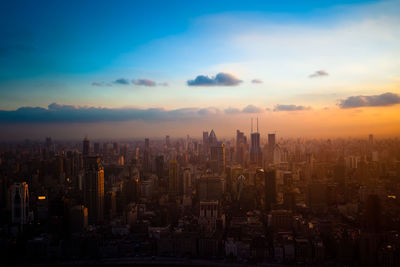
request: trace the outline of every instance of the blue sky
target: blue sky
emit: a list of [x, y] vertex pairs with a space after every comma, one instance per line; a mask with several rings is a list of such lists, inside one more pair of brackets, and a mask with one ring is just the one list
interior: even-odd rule
[[[21, 107], [41, 107], [46, 109], [52, 103], [86, 108], [90, 107], [125, 108], [146, 110], [156, 108], [172, 111], [184, 109], [243, 110], [250, 105], [260, 110], [273, 111], [278, 105], [300, 107], [303, 111], [340, 107], [339, 102], [356, 95], [377, 96], [390, 92], [396, 96], [399, 92], [400, 74], [400, 1], [389, 1], [142, 1], [1, 1], [0, 9], [0, 110], [15, 110]], [[208, 84], [190, 84], [200, 76], [207, 78]], [[218, 77], [228, 77], [222, 83]]]

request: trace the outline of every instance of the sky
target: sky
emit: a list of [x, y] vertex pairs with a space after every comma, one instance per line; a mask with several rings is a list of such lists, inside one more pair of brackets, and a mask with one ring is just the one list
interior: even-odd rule
[[261, 135], [274, 132], [283, 137], [359, 137], [372, 133], [380, 137], [400, 136], [400, 9], [400, 1], [250, 1], [6, 1], [0, 1], [0, 129], [0, 140], [53, 137], [58, 138], [81, 138], [86, 135], [93, 138], [161, 137], [168, 134], [174, 136], [201, 136], [201, 131], [214, 129], [218, 136], [232, 137], [237, 129], [250, 133], [250, 118], [259, 118]]

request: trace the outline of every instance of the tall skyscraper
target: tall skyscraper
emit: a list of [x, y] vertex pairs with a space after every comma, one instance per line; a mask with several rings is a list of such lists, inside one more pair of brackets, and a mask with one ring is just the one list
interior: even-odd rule
[[237, 130], [236, 133], [236, 147], [237, 151], [238, 149], [242, 143], [246, 143], [244, 142], [245, 136], [244, 138], [244, 133], [239, 130]]
[[97, 141], [95, 144], [94, 142], [94, 154], [98, 155], [100, 152], [100, 145]]
[[275, 133], [272, 133], [268, 134], [268, 145], [271, 149], [275, 146], [276, 142], [276, 135]]
[[207, 131], [203, 131], [203, 147], [205, 150], [208, 146], [208, 137], [209, 139], [208, 133]]
[[274, 204], [276, 204], [276, 171], [274, 170], [268, 170], [266, 171], [265, 172], [265, 197], [266, 211], [269, 212]]
[[217, 138], [215, 133], [214, 130], [211, 130], [208, 140], [208, 143], [209, 147], [212, 147], [217, 145]]
[[84, 204], [88, 209], [88, 215], [89, 223], [91, 224], [102, 223], [104, 216], [104, 170], [99, 157], [87, 157], [85, 160], [84, 190]]
[[166, 144], [167, 148], [170, 148], [171, 146], [170, 140], [170, 136], [168, 135], [166, 135]]
[[369, 138], [368, 142], [369, 140], [369, 144], [371, 147], [374, 143], [374, 138], [373, 134], [369, 134]]
[[12, 185], [11, 192], [11, 207], [12, 223], [15, 224], [21, 225], [27, 224], [28, 220], [29, 206], [29, 202], [28, 185], [25, 181], [21, 183], [15, 183]]
[[217, 174], [221, 174], [225, 172], [225, 167], [226, 163], [225, 158], [225, 149], [224, 144], [218, 144], [216, 145], [211, 147], [211, 154], [210, 158], [211, 168], [213, 171], [213, 172]]
[[88, 156], [90, 153], [90, 142], [86, 136], [83, 141], [83, 154], [84, 156]]
[[257, 131], [251, 133], [251, 138], [250, 157], [250, 161], [252, 164], [256, 164], [259, 167], [263, 166], [262, 165], [262, 151], [260, 145], [260, 134], [258, 131], [258, 118], [257, 120]]
[[163, 155], [158, 155], [155, 159], [155, 161], [156, 175], [159, 177], [157, 178], [162, 180], [164, 177], [164, 157]]
[[268, 141], [267, 152], [267, 156], [266, 158], [269, 163], [272, 163], [273, 161], [273, 156], [274, 150], [276, 143], [276, 135], [275, 133], [272, 133], [268, 134]]

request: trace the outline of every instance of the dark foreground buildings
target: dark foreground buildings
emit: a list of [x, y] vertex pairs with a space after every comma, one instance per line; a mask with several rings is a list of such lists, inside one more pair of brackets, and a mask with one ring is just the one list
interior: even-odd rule
[[330, 140], [276, 139], [275, 133], [263, 134], [255, 132], [250, 134], [250, 143], [244, 133], [237, 129], [235, 138], [220, 139], [214, 130], [204, 132], [201, 139], [191, 137], [121, 141], [95, 140], [93, 148], [89, 139], [77, 143], [52, 140], [0, 144], [0, 265], [17, 263], [24, 265], [35, 263], [54, 265], [61, 263], [71, 264], [79, 262], [83, 265], [109, 261], [115, 263], [178, 263], [203, 265], [244, 263], [249, 264], [289, 264], [341, 266], [400, 266], [400, 141], [396, 139], [336, 139]]

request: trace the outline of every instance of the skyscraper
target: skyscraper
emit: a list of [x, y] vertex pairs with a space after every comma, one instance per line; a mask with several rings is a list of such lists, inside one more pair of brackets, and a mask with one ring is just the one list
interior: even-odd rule
[[269, 170], [265, 171], [265, 201], [266, 207], [265, 207], [267, 212], [271, 210], [271, 208], [275, 203], [276, 205], [276, 171], [274, 170]]
[[225, 157], [225, 149], [224, 144], [218, 144], [216, 145], [211, 147], [211, 154], [210, 158], [211, 168], [213, 171], [213, 172], [217, 174], [221, 174], [225, 172], [225, 164], [226, 166]]
[[96, 155], [100, 153], [100, 145], [97, 141], [95, 144], [94, 142], [94, 154], [96, 154]]
[[90, 153], [90, 142], [86, 136], [83, 141], [83, 154], [84, 156], [88, 156]]
[[239, 130], [237, 130], [236, 141], [236, 156], [235, 158], [237, 163], [238, 163], [242, 166], [246, 165], [245, 164], [245, 155], [247, 144], [246, 135], [245, 137], [244, 133]]
[[237, 130], [236, 133], [236, 150], [237, 148], [237, 151], [240, 146], [240, 144], [244, 143], [244, 133], [239, 130]]
[[207, 155], [208, 151], [209, 145], [208, 147], [209, 139], [208, 133], [209, 132], [205, 131], [203, 133], [203, 151], [205, 155], [206, 153]]
[[211, 130], [208, 140], [208, 143], [209, 147], [212, 147], [217, 145], [217, 138], [215, 133], [214, 130]]
[[256, 164], [259, 167], [263, 166], [262, 165], [262, 151], [260, 145], [260, 134], [258, 131], [258, 118], [257, 121], [257, 132], [252, 132], [251, 134], [251, 138], [250, 157], [250, 161], [252, 164]]
[[273, 154], [276, 143], [276, 135], [275, 133], [272, 133], [268, 134], [268, 141], [267, 152], [267, 156], [266, 158], [269, 163], [273, 162]]
[[155, 159], [155, 163], [156, 173], [158, 177], [158, 179], [161, 179], [161, 181], [164, 177], [164, 156], [162, 155], [158, 155]]
[[102, 222], [104, 217], [104, 170], [99, 157], [87, 157], [85, 160], [84, 190], [84, 204], [88, 209], [88, 218], [90, 224], [94, 224]]
[[28, 220], [29, 206], [29, 201], [28, 186], [26, 182], [21, 182], [23, 183], [14, 183], [12, 186], [11, 191], [11, 195], [12, 223], [15, 224], [21, 225], [27, 224]]
[[276, 135], [275, 133], [272, 133], [268, 134], [268, 145], [271, 149], [275, 146], [276, 142]]

